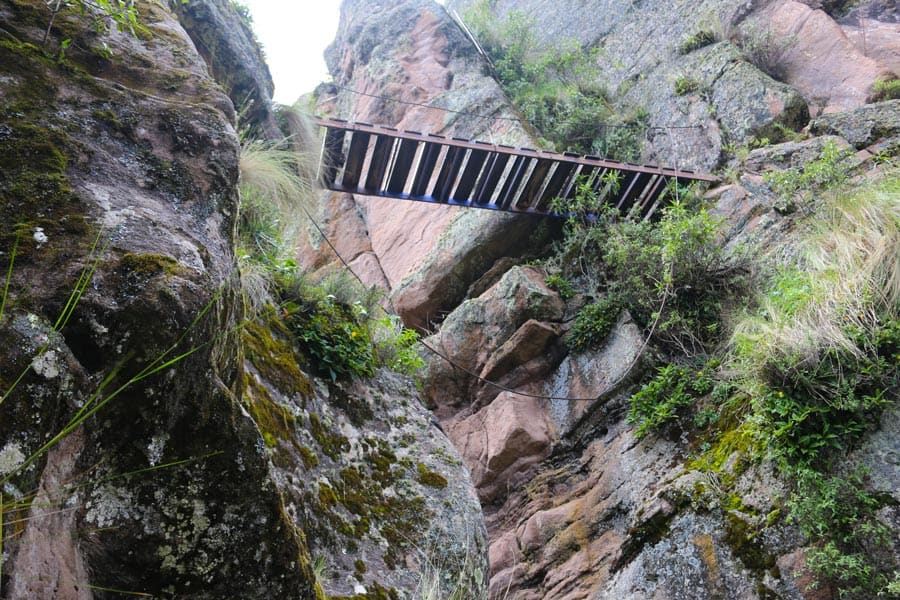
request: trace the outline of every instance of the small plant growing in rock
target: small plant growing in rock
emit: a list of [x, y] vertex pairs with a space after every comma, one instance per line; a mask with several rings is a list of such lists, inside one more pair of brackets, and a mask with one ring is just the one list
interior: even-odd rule
[[709, 45], [715, 43], [716, 39], [715, 35], [712, 31], [703, 29], [685, 37], [677, 49], [678, 54], [684, 55]]
[[833, 188], [845, 182], [849, 176], [852, 166], [848, 159], [852, 155], [852, 151], [840, 148], [833, 140], [828, 140], [824, 145], [819, 158], [808, 163], [801, 168], [793, 168], [780, 171], [774, 171], [764, 175], [764, 179], [781, 198], [789, 199], [800, 191], [809, 191]]
[[716, 365], [709, 363], [701, 367], [693, 369], [685, 366], [669, 365], [659, 368], [656, 376], [631, 397], [627, 421], [637, 426], [635, 435], [640, 438], [651, 431], [658, 430], [666, 424], [678, 418], [682, 409], [695, 403], [697, 399], [712, 391], [714, 382], [711, 374]]
[[599, 346], [608, 336], [615, 325], [622, 310], [622, 303], [613, 297], [604, 297], [595, 302], [584, 307], [578, 312], [568, 339], [568, 346], [575, 352], [582, 352]]
[[678, 96], [683, 96], [699, 91], [701, 86], [699, 82], [695, 79], [685, 76], [681, 76], [676, 79], [674, 87], [674, 93]]
[[894, 78], [896, 79], [879, 79], [874, 82], [874, 95], [873, 100], [877, 102], [882, 101], [886, 101], [896, 99], [900, 99], [900, 79]]
[[545, 280], [546, 285], [551, 289], [558, 292], [561, 298], [565, 300], [572, 298], [576, 292], [575, 287], [567, 280], [558, 274], [553, 274], [548, 276]]

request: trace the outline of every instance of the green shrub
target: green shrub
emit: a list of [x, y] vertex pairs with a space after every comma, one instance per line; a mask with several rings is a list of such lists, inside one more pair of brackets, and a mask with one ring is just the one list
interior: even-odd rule
[[358, 305], [349, 306], [335, 302], [333, 298], [327, 296], [318, 299], [300, 298], [283, 302], [287, 322], [296, 339], [300, 342], [312, 359], [312, 367], [320, 374], [330, 376], [333, 381], [340, 376], [372, 376], [375, 372], [375, 360], [371, 338]]
[[675, 365], [669, 365], [659, 368], [656, 376], [631, 397], [627, 422], [637, 425], [635, 433], [637, 437], [641, 437], [647, 433], [658, 429], [679, 417], [681, 409], [694, 404], [697, 399], [711, 391], [714, 384], [712, 376], [714, 365], [708, 364], [700, 368], [691, 368]]
[[681, 76], [676, 79], [674, 86], [674, 91], [675, 95], [680, 96], [688, 95], [697, 91], [700, 89], [700, 85], [697, 80], [686, 76]]
[[373, 330], [372, 336], [375, 349], [375, 356], [377, 364], [397, 372], [412, 376], [416, 374], [426, 365], [419, 352], [419, 334], [415, 331], [404, 327], [399, 317], [395, 315], [389, 315], [372, 322], [370, 326]]
[[713, 32], [709, 30], [701, 30], [685, 37], [684, 39], [677, 49], [678, 54], [684, 55], [701, 48], [715, 43], [716, 38]]
[[593, 304], [586, 305], [578, 312], [568, 339], [568, 345], [572, 351], [579, 352], [598, 347], [609, 335], [617, 321], [623, 305], [615, 297], [603, 297]]
[[787, 504], [789, 511], [788, 520], [796, 524], [814, 545], [807, 552], [808, 565], [814, 574], [837, 585], [841, 598], [872, 598], [886, 595], [898, 566], [891, 553], [891, 529], [878, 518], [878, 512], [886, 503], [884, 499], [871, 492], [866, 485], [866, 470], [858, 469], [842, 477], [829, 477], [807, 468], [794, 472], [797, 484]]
[[886, 101], [896, 99], [900, 99], [900, 79], [879, 79], [874, 82], [874, 101]]
[[618, 219], [615, 209], [604, 207], [589, 185], [581, 184], [573, 200], [555, 203], [555, 210], [569, 215], [565, 238], [557, 247], [553, 261], [565, 276], [578, 277], [584, 288], [594, 295], [614, 298], [629, 310], [638, 323], [648, 328], [657, 340], [687, 354], [703, 353], [719, 339], [721, 310], [746, 290], [749, 281], [745, 258], [732, 257], [727, 260], [718, 242], [718, 221], [702, 208], [691, 193], [677, 192], [682, 201], [676, 201], [666, 208], [659, 223]]

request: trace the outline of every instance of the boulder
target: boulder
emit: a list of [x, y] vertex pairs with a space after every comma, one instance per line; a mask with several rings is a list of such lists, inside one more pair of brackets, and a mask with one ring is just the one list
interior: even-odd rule
[[817, 135], [835, 135], [843, 138], [857, 149], [861, 149], [871, 145], [878, 141], [900, 135], [900, 99], [866, 105], [851, 111], [830, 113], [817, 118], [810, 123], [810, 133]]
[[[769, 2], [756, 16], [760, 25], [755, 35], [770, 33], [770, 40], [761, 40], [760, 43], [780, 44], [778, 63], [786, 81], [799, 90], [815, 107], [814, 113], [842, 112], [864, 105], [871, 94], [873, 82], [893, 74], [887, 65], [868, 55], [864, 49], [858, 49], [830, 15], [796, 0], [790, 0], [783, 2]], [[900, 47], [900, 42], [894, 40], [894, 48]]]
[[[457, 369], [456, 365], [476, 374], [489, 370], [502, 370], [502, 355], [495, 355], [526, 322], [532, 322], [525, 329], [549, 333], [564, 315], [564, 304], [558, 294], [546, 287], [544, 272], [534, 267], [513, 267], [493, 286], [478, 298], [465, 301], [445, 319], [440, 331], [426, 340], [428, 345], [438, 350], [446, 359], [437, 355], [429, 355], [424, 390], [438, 417], [443, 420], [452, 417], [462, 408], [469, 405], [477, 390], [490, 387]], [[485, 400], [492, 398], [497, 392], [485, 391]], [[515, 353], [515, 348], [509, 345], [503, 354]], [[542, 348], [551, 341], [546, 335], [544, 341], [538, 345]], [[522, 351], [535, 357], [535, 349]]]
[[204, 0], [206, 1], [176, 2], [171, 3], [181, 24], [206, 62], [214, 79], [224, 87], [233, 104], [241, 114], [244, 126], [250, 125], [259, 139], [280, 140], [283, 136], [275, 119], [272, 102], [274, 84], [262, 51], [253, 31], [251, 23], [237, 12], [235, 5], [226, 0]]

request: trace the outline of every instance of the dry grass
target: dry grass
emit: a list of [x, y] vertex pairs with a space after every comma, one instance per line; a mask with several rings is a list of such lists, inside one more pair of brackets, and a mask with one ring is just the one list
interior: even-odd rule
[[802, 364], [814, 364], [826, 354], [863, 358], [869, 350], [862, 341], [886, 321], [900, 319], [900, 177], [893, 177], [872, 188], [845, 195], [832, 193], [805, 243], [801, 268], [788, 269], [775, 283], [763, 301], [756, 316], [743, 318], [736, 326], [731, 345], [758, 366], [789, 358]]
[[272, 274], [293, 263], [299, 237], [310, 216], [318, 210], [318, 195], [313, 185], [316, 167], [316, 143], [313, 125], [298, 112], [287, 109], [281, 113], [289, 133], [284, 139], [273, 142], [248, 139], [242, 144], [240, 162], [240, 226], [242, 253], [240, 257], [242, 285], [248, 309], [253, 312], [271, 301]]

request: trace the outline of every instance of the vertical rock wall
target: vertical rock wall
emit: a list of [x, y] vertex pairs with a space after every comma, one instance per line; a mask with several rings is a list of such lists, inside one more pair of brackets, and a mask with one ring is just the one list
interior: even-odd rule
[[[0, 328], [0, 383], [4, 399], [0, 408], [0, 476], [4, 477], [3, 596], [11, 599], [116, 597], [120, 592], [169, 597], [316, 598], [305, 541], [284, 516], [255, 425], [234, 401], [240, 387], [239, 346], [232, 329], [239, 321], [233, 248], [238, 150], [231, 103], [207, 73], [207, 67], [173, 15], [159, 2], [137, 2], [145, 30], [135, 36], [119, 31], [98, 32], [90, 22], [106, 23], [102, 16], [63, 7], [44, 40], [51, 16], [44, 1], [12, 0], [0, 3], [0, 207], [3, 222], [0, 240], [4, 270], [13, 262]], [[98, 410], [69, 434], [67, 427]], [[87, 286], [79, 287], [79, 276], [89, 275]]]

